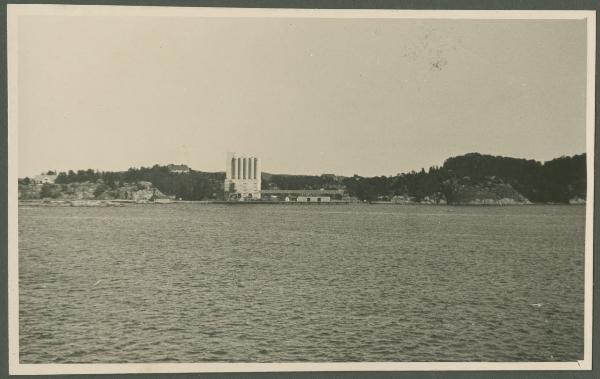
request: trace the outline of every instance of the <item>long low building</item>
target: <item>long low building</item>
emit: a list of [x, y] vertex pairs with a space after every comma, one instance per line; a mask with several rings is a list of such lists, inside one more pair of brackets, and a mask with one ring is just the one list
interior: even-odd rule
[[314, 202], [318, 203], [325, 202], [330, 202], [331, 198], [328, 196], [298, 196], [296, 201], [299, 202]]
[[346, 191], [341, 189], [333, 189], [329, 190], [325, 189], [313, 190], [281, 190], [262, 190], [261, 193], [263, 195], [274, 195], [305, 196], [311, 197], [318, 196], [342, 196], [346, 195]]

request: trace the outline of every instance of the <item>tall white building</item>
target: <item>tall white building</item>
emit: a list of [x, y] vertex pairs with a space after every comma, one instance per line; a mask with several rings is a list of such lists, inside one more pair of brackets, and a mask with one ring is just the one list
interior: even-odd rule
[[236, 195], [243, 198], [260, 198], [261, 184], [261, 165], [260, 158], [254, 157], [245, 157], [239, 156], [234, 153], [227, 153], [226, 164], [226, 178], [224, 182], [224, 190], [229, 196]]

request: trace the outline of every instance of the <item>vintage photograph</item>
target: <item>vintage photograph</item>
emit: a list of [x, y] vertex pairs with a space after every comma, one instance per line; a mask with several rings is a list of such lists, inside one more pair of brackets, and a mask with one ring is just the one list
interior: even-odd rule
[[154, 372], [519, 369], [591, 369], [591, 325], [595, 16], [594, 11], [448, 11], [322, 10], [30, 5], [8, 5], [9, 154], [9, 307], [10, 371], [19, 374]]

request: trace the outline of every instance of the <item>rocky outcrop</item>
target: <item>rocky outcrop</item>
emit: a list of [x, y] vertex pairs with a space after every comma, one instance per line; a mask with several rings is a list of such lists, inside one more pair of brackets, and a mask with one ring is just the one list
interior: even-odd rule
[[398, 196], [393, 196], [390, 201], [391, 203], [398, 204], [415, 204], [419, 203], [415, 200], [415, 198], [408, 195], [396, 195]]
[[517, 191], [509, 184], [497, 178], [493, 177], [486, 178], [486, 180], [476, 182], [467, 177], [465, 177], [460, 180], [455, 179], [445, 182], [447, 189], [449, 203], [455, 205], [508, 205], [531, 204], [528, 199]]
[[419, 200], [415, 197], [407, 194], [393, 196], [390, 200], [391, 203], [396, 204], [401, 204], [408, 205], [412, 204], [433, 205], [446, 205], [447, 201], [446, 196], [442, 193], [436, 192], [426, 196]]
[[81, 200], [90, 200], [95, 198], [95, 193], [99, 185], [100, 184], [94, 183], [84, 182], [86, 183], [73, 183], [61, 185], [56, 185], [63, 193], [58, 197], [64, 199]]
[[533, 204], [527, 200], [521, 200], [510, 198], [476, 198], [466, 202], [456, 202], [452, 204], [457, 205], [514, 205]]
[[29, 206], [38, 207], [120, 207], [125, 205], [119, 202], [100, 200], [63, 200], [45, 199], [41, 201], [37, 200], [24, 200], [22, 204]]
[[79, 201], [86, 205], [85, 201], [96, 200], [110, 201], [111, 200], [129, 200], [137, 202], [144, 202], [153, 201], [157, 199], [166, 199], [170, 198], [153, 186], [151, 182], [124, 183], [114, 188], [112, 188], [100, 181], [93, 183], [88, 182], [80, 183], [58, 184], [35, 184], [19, 185], [19, 200], [26, 200], [47, 199], [62, 200]]
[[105, 196], [111, 197], [114, 199], [132, 200], [137, 202], [152, 201], [156, 199], [165, 199], [169, 197], [167, 196], [157, 189], [153, 187], [152, 183], [148, 182], [139, 182], [132, 184], [126, 184], [112, 191], [106, 192]]
[[432, 205], [446, 205], [447, 201], [446, 197], [443, 193], [439, 192], [434, 193], [423, 197], [419, 203], [421, 204]]
[[74, 200], [70, 201], [67, 201], [67, 204], [74, 207], [104, 207], [123, 206], [123, 204], [113, 202], [109, 201], [99, 200]]
[[30, 200], [39, 199], [41, 198], [40, 194], [42, 186], [43, 185], [39, 185], [31, 184], [25, 185], [19, 184], [18, 187], [18, 199], [21, 200]]

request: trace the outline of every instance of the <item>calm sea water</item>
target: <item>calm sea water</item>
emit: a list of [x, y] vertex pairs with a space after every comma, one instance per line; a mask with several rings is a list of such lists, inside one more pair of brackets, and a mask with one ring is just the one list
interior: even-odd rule
[[317, 361], [572, 361], [583, 357], [583, 279], [585, 207], [578, 206], [463, 207], [370, 205], [319, 206], [285, 206], [173, 204], [169, 205], [139, 205], [116, 208], [48, 208], [23, 206], [19, 208], [20, 320], [20, 359], [22, 363], [167, 362], [241, 361], [250, 362]]

